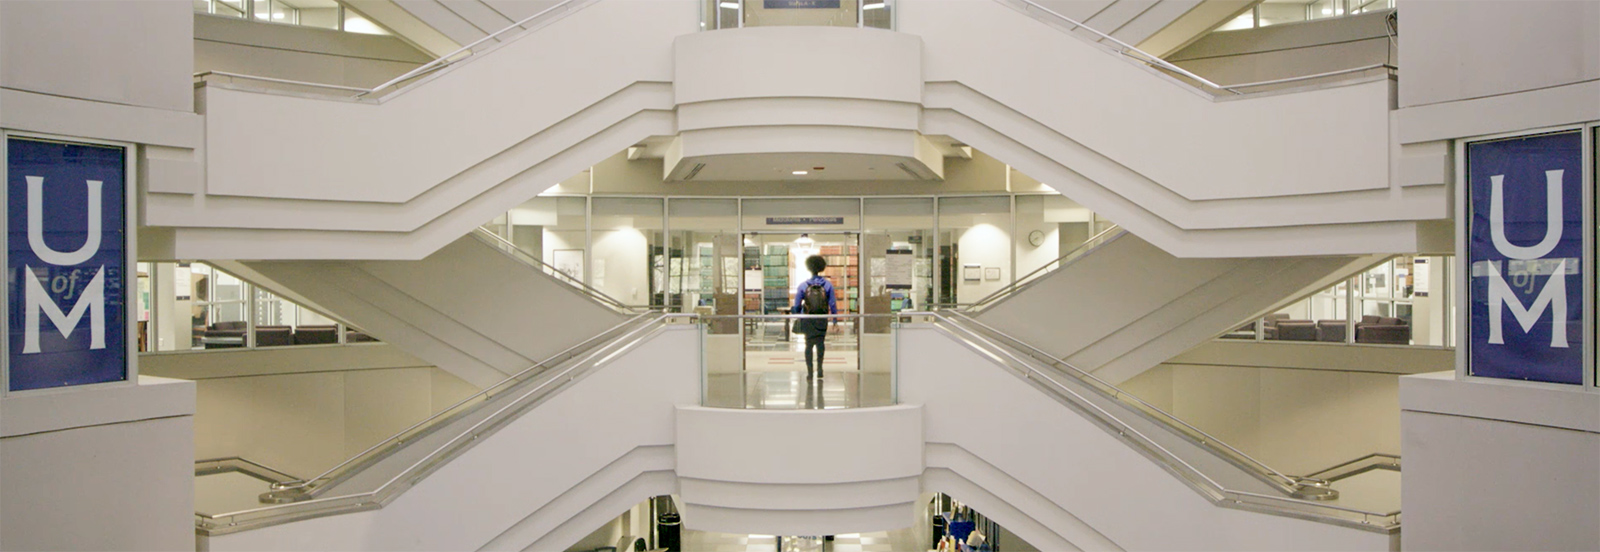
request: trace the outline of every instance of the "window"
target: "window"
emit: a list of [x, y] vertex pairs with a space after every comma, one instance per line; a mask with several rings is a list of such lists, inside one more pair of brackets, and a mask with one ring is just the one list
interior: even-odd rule
[[193, 0], [192, 4], [194, 12], [233, 18], [246, 18], [261, 22], [268, 22], [340, 30], [356, 33], [385, 35], [389, 33], [381, 27], [353, 12], [347, 10], [335, 0]]

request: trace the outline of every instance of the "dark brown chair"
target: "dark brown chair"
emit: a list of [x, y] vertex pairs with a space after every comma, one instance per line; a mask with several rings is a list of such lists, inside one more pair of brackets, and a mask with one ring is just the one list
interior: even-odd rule
[[1345, 321], [1341, 320], [1317, 320], [1318, 334], [1318, 340], [1326, 342], [1344, 342], [1347, 334], [1346, 330], [1347, 326]]
[[300, 326], [295, 329], [293, 339], [294, 345], [323, 344], [330, 344], [338, 342], [337, 331], [337, 326], [328, 325], [326, 326]]
[[1302, 341], [1317, 341], [1317, 323], [1309, 320], [1281, 320], [1277, 324], [1277, 340]]
[[[1409, 344], [1411, 340], [1412, 329], [1404, 320], [1397, 318], [1363, 317], [1363, 323], [1356, 325], [1356, 343], [1385, 344]], [[1369, 323], [1365, 322], [1370, 318], [1376, 318], [1375, 322]]]
[[266, 347], [287, 346], [293, 344], [293, 329], [288, 326], [257, 326], [255, 330], [255, 345], [258, 347]]

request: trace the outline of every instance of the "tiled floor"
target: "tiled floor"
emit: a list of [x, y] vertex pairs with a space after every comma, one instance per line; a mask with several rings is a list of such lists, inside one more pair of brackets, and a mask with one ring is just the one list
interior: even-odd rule
[[919, 552], [912, 529], [903, 529], [887, 532], [836, 535], [834, 541], [826, 542], [820, 537], [799, 537], [787, 536], [781, 538], [781, 549], [778, 537], [767, 535], [747, 535], [686, 531], [683, 536], [683, 550], [697, 552]]

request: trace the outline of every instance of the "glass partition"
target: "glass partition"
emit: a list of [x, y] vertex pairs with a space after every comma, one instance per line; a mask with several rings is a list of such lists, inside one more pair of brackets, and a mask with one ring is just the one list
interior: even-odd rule
[[700, 325], [702, 334], [703, 405], [711, 407], [757, 409], [831, 409], [896, 405], [897, 371], [894, 350], [898, 327], [897, 315], [871, 314], [808, 317], [832, 320], [830, 326], [846, 320], [864, 328], [872, 328], [866, 337], [883, 341], [882, 354], [857, 354], [854, 334], [830, 331], [824, 337], [820, 361], [824, 369], [817, 378], [808, 374], [806, 353], [798, 348], [775, 348], [760, 334], [748, 333], [746, 339], [729, 343], [725, 325], [730, 322], [740, 326], [767, 324], [794, 327], [808, 315], [750, 315], [702, 317]]
[[1452, 256], [1397, 256], [1355, 276], [1318, 291], [1286, 306], [1256, 322], [1244, 325], [1227, 334], [1222, 338], [1450, 347], [1454, 345], [1452, 327], [1454, 318], [1453, 281], [1450, 277]]
[[201, 262], [140, 263], [139, 328], [140, 352], [254, 348], [347, 343], [377, 341], [360, 330], [348, 329], [328, 316], [253, 285], [227, 272]]
[[895, 7], [893, 0], [704, 0], [701, 5], [703, 29], [710, 30], [760, 26], [825, 26], [894, 29]]
[[889, 241], [885, 285], [890, 299], [889, 312], [897, 312], [905, 310], [927, 309], [933, 302], [934, 203], [932, 198], [869, 198], [864, 200], [863, 211], [865, 216], [863, 228], [866, 234], [885, 234]]
[[[589, 230], [588, 223], [588, 199], [583, 197], [538, 197], [527, 201], [485, 226], [511, 242], [525, 253], [555, 269], [554, 276], [576, 282], [587, 282]], [[503, 225], [497, 227], [494, 222], [504, 219]]]
[[[670, 231], [668, 253], [664, 265], [654, 268], [653, 278], [664, 279], [664, 285], [658, 286], [670, 295], [665, 304], [671, 312], [712, 314], [717, 311], [714, 289], [716, 274], [714, 267], [716, 237], [725, 234], [731, 235], [738, 227], [738, 199], [668, 199]], [[736, 290], [730, 301], [737, 301]], [[730, 310], [727, 314], [735, 314], [738, 310]]]
[[589, 270], [590, 285], [605, 294], [626, 304], [659, 307], [668, 303], [668, 298], [659, 284], [665, 284], [664, 278], [653, 278], [657, 258], [661, 258], [665, 217], [662, 198], [593, 198], [591, 207], [590, 246], [591, 266]]
[[938, 200], [939, 256], [940, 289], [938, 302], [942, 304], [969, 304], [987, 296], [1010, 283], [1013, 272], [1011, 198], [1007, 196], [984, 196], [980, 197], [943, 197]]

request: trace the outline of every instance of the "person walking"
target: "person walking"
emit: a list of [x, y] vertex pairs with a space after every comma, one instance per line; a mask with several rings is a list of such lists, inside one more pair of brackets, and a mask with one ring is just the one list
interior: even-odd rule
[[[805, 260], [807, 268], [814, 276], [800, 283], [796, 291], [793, 312], [797, 314], [819, 315], [826, 314], [837, 314], [834, 287], [829, 279], [822, 276], [821, 272], [827, 268], [826, 260], [820, 255], [812, 255]], [[823, 359], [825, 352], [825, 340], [828, 330], [829, 318], [804, 318], [796, 326], [797, 332], [805, 336], [805, 359], [807, 370], [807, 379], [815, 378], [820, 380], [823, 376]], [[815, 361], [813, 364], [813, 348], [815, 352]]]

